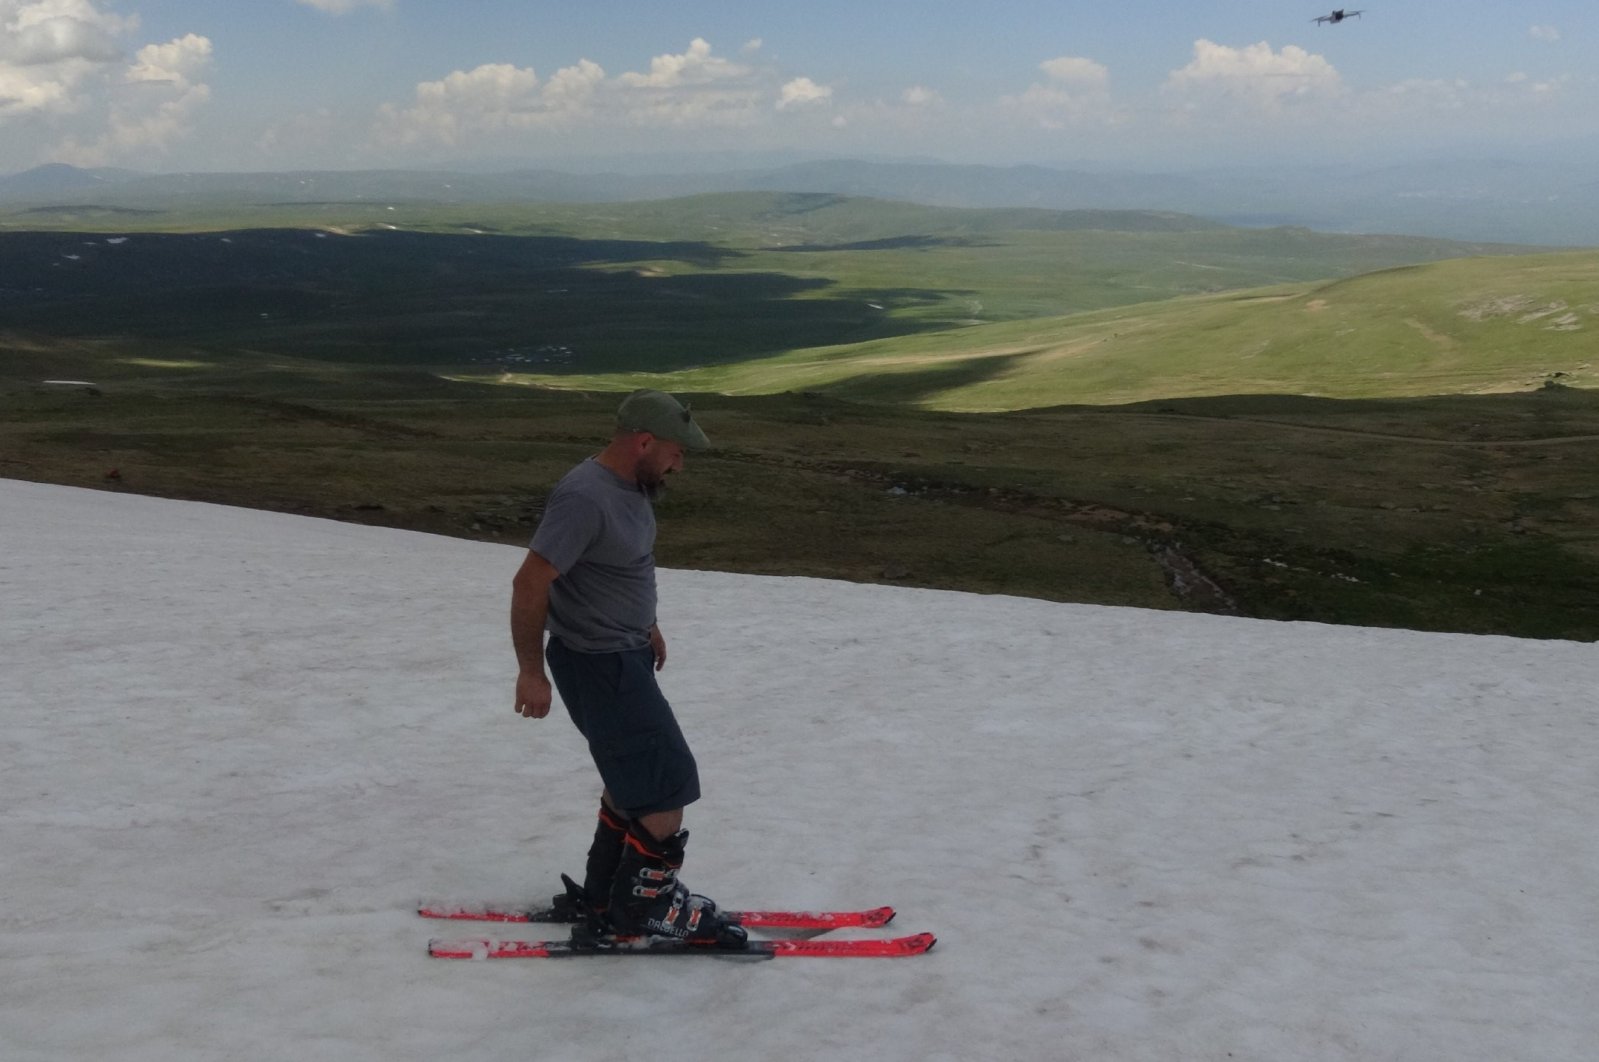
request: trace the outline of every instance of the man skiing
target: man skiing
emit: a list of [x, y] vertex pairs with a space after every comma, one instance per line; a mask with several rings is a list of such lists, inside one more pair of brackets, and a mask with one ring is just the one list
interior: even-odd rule
[[655, 935], [736, 946], [745, 939], [743, 928], [718, 916], [715, 904], [677, 881], [688, 833], [683, 827], [683, 809], [701, 796], [695, 759], [653, 674], [666, 665], [666, 645], [656, 621], [653, 503], [668, 476], [682, 469], [685, 451], [707, 449], [709, 441], [685, 405], [662, 391], [640, 390], [623, 400], [609, 445], [565, 474], [550, 494], [527, 556], [513, 581], [511, 632], [519, 666], [515, 709], [525, 718], [542, 719], [549, 713], [553, 696], [545, 662], [572, 720], [585, 737], [604, 786], [595, 835], [587, 859], [581, 899], [596, 930], [624, 935]]

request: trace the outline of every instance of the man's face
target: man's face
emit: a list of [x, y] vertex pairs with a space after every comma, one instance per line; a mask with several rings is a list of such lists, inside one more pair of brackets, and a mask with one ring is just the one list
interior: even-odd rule
[[650, 435], [640, 456], [635, 476], [640, 486], [653, 497], [663, 488], [666, 476], [681, 470], [684, 463], [684, 447], [680, 444]]

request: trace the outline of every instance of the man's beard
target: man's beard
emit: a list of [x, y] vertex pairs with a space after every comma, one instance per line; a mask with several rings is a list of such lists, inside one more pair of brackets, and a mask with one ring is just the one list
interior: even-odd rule
[[667, 491], [664, 474], [641, 470], [636, 475], [639, 488], [652, 503], [664, 496]]

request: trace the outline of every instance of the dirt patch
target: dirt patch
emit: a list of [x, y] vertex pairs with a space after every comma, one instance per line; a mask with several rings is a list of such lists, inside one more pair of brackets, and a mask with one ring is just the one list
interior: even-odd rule
[[1405, 323], [1416, 330], [1431, 343], [1440, 349], [1449, 350], [1455, 349], [1458, 345], [1457, 341], [1452, 337], [1436, 331], [1428, 326], [1423, 322], [1414, 318], [1406, 318]]
[[1530, 325], [1542, 323], [1545, 330], [1558, 331], [1579, 331], [1583, 323], [1580, 311], [1573, 311], [1569, 303], [1558, 299], [1544, 302], [1531, 295], [1510, 295], [1486, 299], [1463, 306], [1459, 311], [1460, 316], [1476, 323], [1495, 318], [1514, 316], [1517, 324]]
[[1517, 324], [1526, 324], [1534, 322], [1553, 314], [1569, 309], [1568, 304], [1562, 301], [1556, 300], [1539, 309], [1524, 314], [1517, 319]]
[[1478, 322], [1494, 318], [1524, 313], [1531, 309], [1537, 300], [1531, 295], [1508, 295], [1484, 299], [1463, 306], [1459, 311], [1459, 315], [1471, 321]]

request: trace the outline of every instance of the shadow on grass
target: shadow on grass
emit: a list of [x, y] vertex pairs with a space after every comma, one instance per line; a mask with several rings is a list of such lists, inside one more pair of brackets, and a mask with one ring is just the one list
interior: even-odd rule
[[[828, 295], [833, 280], [768, 271], [736, 272], [742, 253], [708, 243], [367, 231], [357, 236], [293, 229], [258, 229], [197, 234], [0, 233], [0, 303], [13, 327], [56, 337], [105, 336], [184, 343], [208, 350], [262, 350], [342, 363], [473, 366], [544, 372], [660, 371], [760, 357], [798, 347], [844, 344], [946, 327], [935, 306], [960, 293], [906, 288], [873, 295]], [[915, 319], [897, 318], [884, 309], [906, 306], [935, 309]]]
[[945, 361], [921, 370], [867, 374], [811, 389], [824, 394], [856, 402], [904, 405], [914, 405], [941, 396], [948, 391], [994, 380], [1004, 375], [1017, 363], [1036, 354], [1036, 349], [1001, 355], [991, 355]]
[[965, 237], [942, 237], [927, 235], [907, 235], [879, 239], [833, 244], [819, 244], [793, 245], [776, 248], [782, 252], [876, 251], [881, 250], [921, 250], [952, 247], [959, 248], [1000, 246], [996, 242]]

